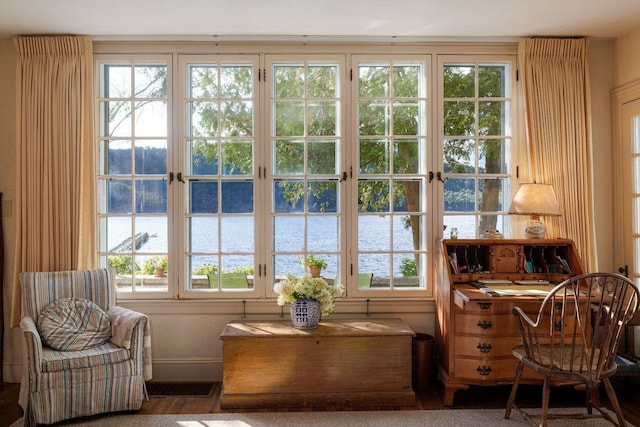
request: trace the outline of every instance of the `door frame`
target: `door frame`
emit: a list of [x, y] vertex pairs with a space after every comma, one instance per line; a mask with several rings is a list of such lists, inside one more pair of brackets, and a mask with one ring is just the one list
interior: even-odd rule
[[[632, 190], [632, 184], [629, 178], [633, 176], [632, 166], [629, 160], [631, 156], [631, 147], [629, 141], [629, 124], [627, 120], [625, 110], [632, 103], [637, 103], [638, 112], [640, 115], [640, 79], [612, 90], [612, 118], [614, 154], [613, 159], [613, 170], [622, 171], [613, 175], [614, 197], [614, 235], [613, 241], [614, 255], [613, 260], [616, 268], [628, 266], [628, 275], [635, 282], [634, 271], [638, 271], [639, 266], [634, 265], [634, 259], [633, 240], [629, 237], [633, 230], [633, 209], [632, 202], [629, 196]], [[635, 355], [640, 354], [640, 327], [630, 328], [626, 335], [627, 343], [627, 349], [632, 349]], [[635, 320], [640, 320], [637, 315]]]

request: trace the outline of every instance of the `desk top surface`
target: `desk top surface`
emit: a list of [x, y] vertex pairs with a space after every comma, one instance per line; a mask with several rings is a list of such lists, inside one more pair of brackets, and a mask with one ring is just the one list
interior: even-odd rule
[[227, 324], [220, 336], [222, 340], [229, 338], [252, 338], [313, 337], [351, 337], [403, 335], [414, 336], [414, 332], [402, 319], [345, 319], [341, 320], [335, 320], [321, 321], [318, 328], [309, 330], [294, 328], [290, 320], [261, 321], [237, 321]]

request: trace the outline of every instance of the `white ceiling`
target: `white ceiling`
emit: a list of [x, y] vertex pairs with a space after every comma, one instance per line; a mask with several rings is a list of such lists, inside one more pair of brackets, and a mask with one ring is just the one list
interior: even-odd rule
[[604, 38], [614, 38], [640, 27], [640, 0], [99, 0], [0, 0], [0, 38], [30, 34], [71, 34], [88, 35], [100, 38], [165, 39], [189, 39], [237, 38], [254, 39], [316, 37], [330, 40], [397, 37], [402, 39], [501, 38], [536, 35], [557, 36], [577, 35]]

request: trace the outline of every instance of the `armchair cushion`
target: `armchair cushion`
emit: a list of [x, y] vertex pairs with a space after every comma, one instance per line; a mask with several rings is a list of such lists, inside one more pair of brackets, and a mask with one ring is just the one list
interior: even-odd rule
[[51, 303], [40, 313], [37, 324], [38, 330], [45, 344], [56, 350], [63, 351], [83, 351], [101, 345], [110, 339], [112, 331], [110, 319], [101, 308], [91, 301], [81, 298], [64, 298]]
[[43, 348], [42, 367], [42, 372], [53, 372], [67, 370], [81, 369], [104, 365], [114, 364], [125, 361], [130, 359], [130, 355], [128, 350], [121, 348], [108, 342], [89, 349], [78, 351], [59, 351], [48, 348]]

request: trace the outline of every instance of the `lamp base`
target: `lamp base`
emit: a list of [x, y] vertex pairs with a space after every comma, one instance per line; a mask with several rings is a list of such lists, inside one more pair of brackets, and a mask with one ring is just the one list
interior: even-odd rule
[[525, 226], [524, 231], [524, 235], [526, 239], [541, 239], [545, 237], [545, 229], [544, 225], [540, 220], [536, 219], [531, 219]]

